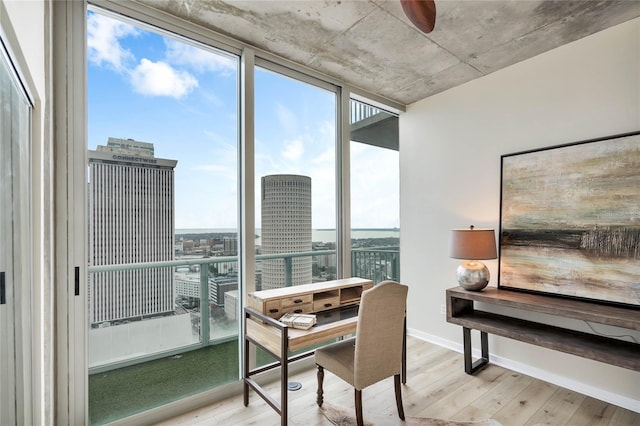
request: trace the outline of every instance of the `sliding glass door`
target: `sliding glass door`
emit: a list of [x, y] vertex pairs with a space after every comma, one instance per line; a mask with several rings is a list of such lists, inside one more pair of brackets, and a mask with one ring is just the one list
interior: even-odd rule
[[27, 422], [24, 397], [27, 392], [24, 387], [29, 385], [29, 361], [30, 353], [28, 345], [30, 336], [28, 319], [31, 313], [29, 309], [30, 287], [29, 227], [30, 211], [29, 159], [30, 139], [30, 104], [24, 92], [8, 56], [4, 49], [4, 43], [0, 43], [0, 425], [21, 424]]
[[238, 56], [210, 48], [95, 9], [87, 14], [88, 104], [88, 314], [89, 417], [92, 424], [106, 423], [238, 380], [239, 297], [238, 260]]

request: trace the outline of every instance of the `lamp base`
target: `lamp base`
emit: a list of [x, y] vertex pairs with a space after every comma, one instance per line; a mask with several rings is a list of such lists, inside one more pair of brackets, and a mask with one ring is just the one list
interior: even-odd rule
[[481, 262], [474, 260], [469, 260], [461, 263], [458, 267], [456, 273], [458, 283], [464, 289], [472, 291], [480, 291], [486, 287], [489, 283], [490, 275], [488, 268]]

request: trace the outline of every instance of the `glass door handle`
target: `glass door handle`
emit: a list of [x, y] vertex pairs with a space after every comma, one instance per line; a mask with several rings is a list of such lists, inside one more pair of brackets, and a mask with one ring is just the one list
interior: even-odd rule
[[75, 267], [74, 272], [74, 292], [75, 296], [79, 296], [80, 292], [80, 267]]
[[5, 278], [5, 272], [0, 272], [0, 304], [5, 304], [6, 302], [6, 297]]

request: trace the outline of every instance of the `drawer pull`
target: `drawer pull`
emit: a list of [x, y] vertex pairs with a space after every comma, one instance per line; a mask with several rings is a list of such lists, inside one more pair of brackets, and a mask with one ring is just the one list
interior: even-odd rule
[[326, 308], [328, 308], [332, 306], [332, 303], [325, 303], [324, 306]]
[[293, 303], [297, 304], [301, 303], [305, 300], [301, 299], [297, 299], [293, 301], [295, 302]]
[[277, 308], [273, 308], [268, 311], [271, 313], [277, 313], [279, 310]]
[[302, 309], [298, 309], [293, 311], [295, 313], [302, 313], [303, 311]]

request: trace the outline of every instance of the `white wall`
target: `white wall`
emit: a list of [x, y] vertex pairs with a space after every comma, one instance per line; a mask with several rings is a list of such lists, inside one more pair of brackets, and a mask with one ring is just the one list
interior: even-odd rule
[[[459, 261], [448, 258], [449, 229], [471, 225], [499, 229], [500, 156], [509, 153], [640, 130], [640, 17], [411, 105], [400, 118], [401, 210], [401, 261], [402, 281], [410, 285], [408, 325], [413, 334], [456, 349], [461, 350], [462, 332], [460, 327], [447, 323], [439, 309], [445, 300], [445, 289], [456, 286], [455, 269]], [[499, 363], [525, 373], [640, 412], [640, 373], [490, 335], [490, 355]], [[486, 261], [492, 274], [491, 285], [497, 285], [497, 261]]]

